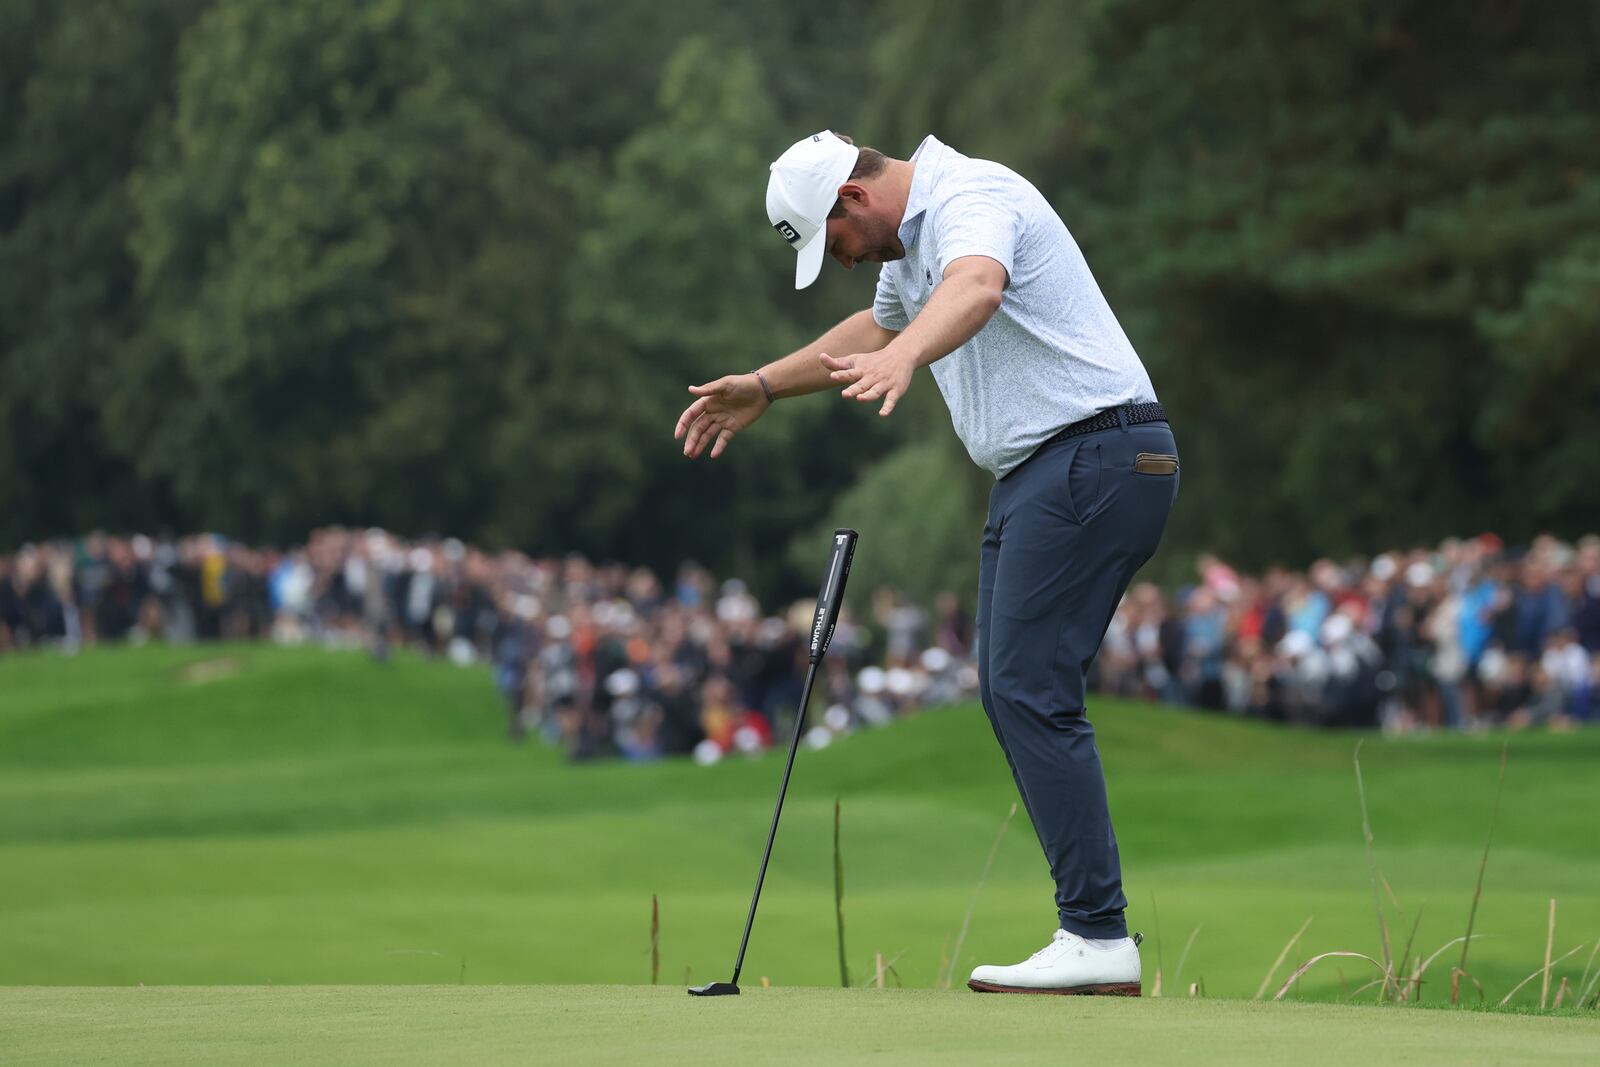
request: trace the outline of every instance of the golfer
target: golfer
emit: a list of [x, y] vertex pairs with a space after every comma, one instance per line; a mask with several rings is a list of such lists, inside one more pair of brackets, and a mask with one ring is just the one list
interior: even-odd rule
[[1155, 552], [1178, 489], [1175, 441], [1145, 369], [1103, 297], [1078, 247], [1052, 206], [1027, 180], [998, 163], [969, 158], [929, 135], [909, 160], [897, 160], [826, 130], [795, 143], [772, 164], [767, 192], [768, 221], [798, 253], [796, 288], [813, 283], [827, 254], [848, 270], [858, 263], [881, 264], [873, 306], [848, 317], [810, 345], [755, 370], [698, 385], [675, 429], [687, 456], [718, 455], [776, 401], [833, 387], [889, 416], [923, 366], [930, 370], [971, 459], [995, 475], [982, 542], [978, 610], [981, 699], [1051, 868], [1059, 927], [1048, 944], [1022, 964], [976, 967], [968, 985], [978, 991], [1140, 994], [1141, 967], [1137, 943], [1128, 936], [1119, 858], [1098, 750], [1085, 707], [1085, 675], [1132, 575]]

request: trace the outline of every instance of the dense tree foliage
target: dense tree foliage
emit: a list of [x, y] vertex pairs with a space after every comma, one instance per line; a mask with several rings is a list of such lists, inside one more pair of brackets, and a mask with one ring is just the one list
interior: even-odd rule
[[1600, 509], [1600, 8], [1555, 0], [1453, 5], [1412, 2], [1233, 3], [1224, 7], [1130, 0], [1096, 23], [1090, 49], [1098, 63], [1073, 104], [1082, 124], [1060, 199], [1083, 205], [1104, 264], [1126, 288], [1141, 342], [1182, 420], [1192, 489], [1204, 502], [1179, 515], [1178, 536], [1254, 556], [1350, 550], [1485, 527], [1523, 538], [1540, 528], [1587, 529]]
[[176, 41], [200, 7], [198, 0], [86, 0], [67, 11], [43, 0], [0, 3], [0, 502], [0, 542], [93, 525], [158, 522], [168, 508], [164, 484], [137, 478], [131, 455], [106, 440], [96, 376], [122, 358], [127, 340], [141, 329], [143, 308], [134, 295], [136, 268], [126, 244], [135, 218], [129, 178], [138, 161], [144, 131], [159, 122], [172, 96]]
[[714, 464], [683, 462], [670, 437], [686, 384], [769, 360], [869, 299], [870, 277], [837, 273], [796, 295], [785, 250], [766, 231], [761, 201], [767, 160], [800, 133], [829, 125], [902, 156], [927, 132], [1022, 170], [1062, 209], [1171, 408], [1187, 464], [1169, 557], [1209, 545], [1258, 564], [1491, 528], [1512, 536], [1593, 527], [1600, 486], [1600, 10], [1577, 0], [1440, 5], [1418, 0], [1085, 1], [1067, 6], [968, 0], [771, 8], [719, 0], [647, 3], [241, 0], [18, 1], [0, 6], [0, 544], [96, 526], [212, 526], [249, 538], [287, 539], [334, 520], [667, 564], [686, 557], [741, 569], [771, 590], [809, 583], [821, 525], [862, 525], [864, 569], [921, 590], [957, 583], [974, 568], [986, 479], [965, 460], [926, 376], [891, 421], [829, 396], [780, 406]]

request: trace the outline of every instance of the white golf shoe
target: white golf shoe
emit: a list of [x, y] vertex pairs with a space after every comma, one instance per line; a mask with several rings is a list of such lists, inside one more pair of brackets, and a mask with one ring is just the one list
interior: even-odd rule
[[1123, 938], [1102, 947], [1066, 930], [1058, 929], [1050, 943], [1023, 962], [1009, 966], [978, 965], [972, 972], [968, 985], [973, 991], [1070, 995], [1104, 995], [1141, 996], [1141, 967], [1138, 943], [1134, 938]]

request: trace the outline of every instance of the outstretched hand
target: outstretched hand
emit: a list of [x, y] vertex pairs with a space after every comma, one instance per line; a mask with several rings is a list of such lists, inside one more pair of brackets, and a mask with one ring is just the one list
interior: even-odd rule
[[675, 429], [675, 439], [684, 439], [684, 455], [696, 459], [710, 445], [710, 459], [720, 456], [733, 436], [759, 418], [770, 404], [754, 374], [726, 376], [702, 385], [688, 387], [689, 392], [697, 397], [680, 416]]
[[820, 356], [821, 362], [830, 372], [831, 381], [845, 385], [842, 396], [865, 402], [883, 401], [879, 412], [880, 416], [888, 416], [909, 388], [915, 368], [914, 361], [887, 348], [880, 351], [836, 357], [823, 352]]

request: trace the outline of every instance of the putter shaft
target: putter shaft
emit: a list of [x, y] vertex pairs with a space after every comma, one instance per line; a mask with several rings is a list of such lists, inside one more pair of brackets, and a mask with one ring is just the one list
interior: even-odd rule
[[760, 865], [756, 883], [732, 977], [730, 983], [737, 986], [773, 845], [787, 788], [803, 729], [806, 712], [818, 665], [816, 660], [810, 664], [807, 674], [773, 816]]
[[804, 726], [805, 718], [818, 667], [827, 652], [840, 611], [851, 562], [858, 535], [852, 529], [837, 529], [834, 533], [826, 572], [818, 599], [810, 637], [809, 664], [775, 807], [731, 980], [727, 983], [714, 983], [690, 989], [689, 994], [700, 996], [737, 995], [738, 984], [783, 805]]

